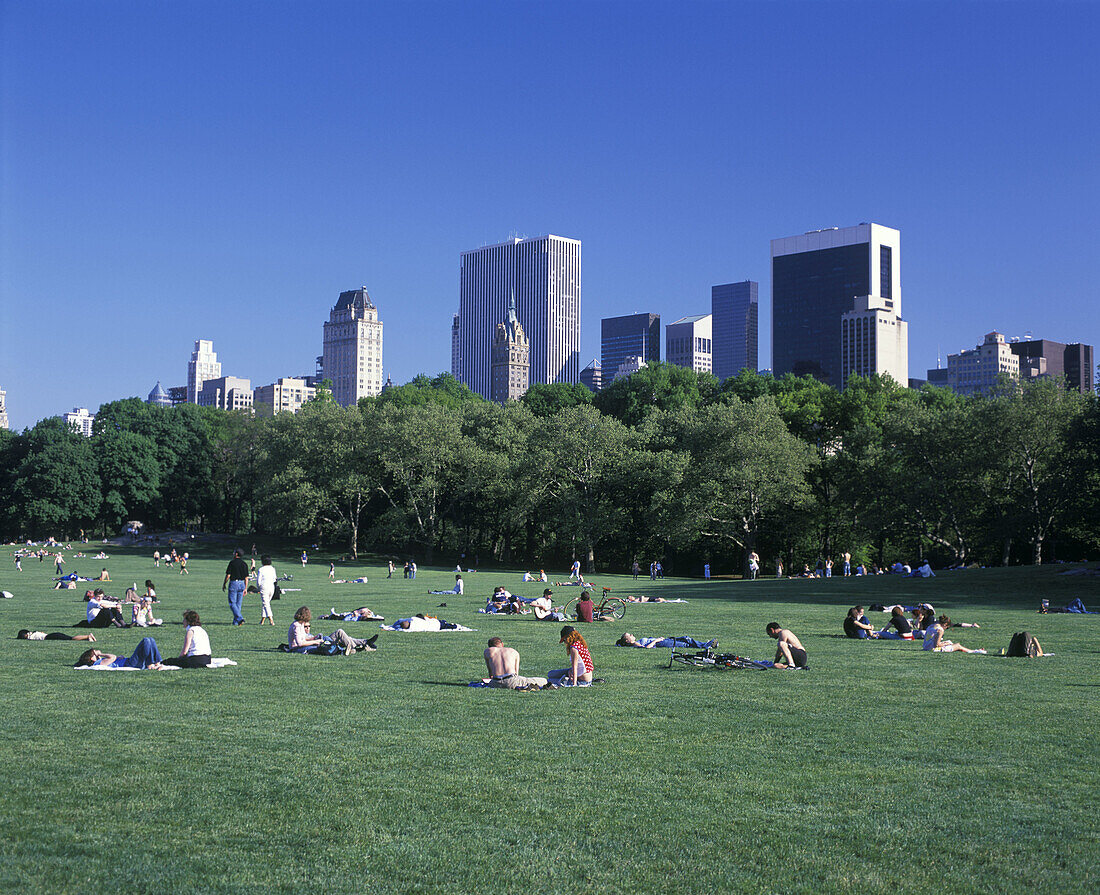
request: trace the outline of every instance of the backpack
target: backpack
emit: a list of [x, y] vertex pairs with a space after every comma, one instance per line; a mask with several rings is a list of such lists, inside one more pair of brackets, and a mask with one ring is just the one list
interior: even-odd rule
[[1012, 637], [1007, 651], [1005, 656], [1012, 657], [1020, 657], [1033, 658], [1041, 655], [1041, 650], [1038, 642], [1036, 638], [1027, 631], [1015, 633]]

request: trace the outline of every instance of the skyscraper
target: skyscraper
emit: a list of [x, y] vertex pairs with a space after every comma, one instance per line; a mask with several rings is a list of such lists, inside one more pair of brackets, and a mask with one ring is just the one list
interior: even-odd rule
[[876, 308], [889, 313], [896, 322], [901, 320], [900, 255], [900, 232], [871, 222], [847, 228], [822, 230], [771, 241], [773, 317], [772, 345], [774, 374], [810, 375], [838, 388], [843, 385], [841, 316], [853, 310], [856, 298], [870, 296]]
[[451, 374], [457, 378], [459, 374], [460, 362], [460, 339], [459, 314], [454, 314], [452, 323], [451, 336]]
[[1020, 374], [1022, 378], [1031, 379], [1043, 376], [1064, 380], [1068, 388], [1087, 394], [1093, 391], [1093, 346], [1080, 343], [1065, 344], [1043, 339], [1029, 340], [1011, 343], [1011, 350], [1020, 358]]
[[668, 362], [698, 372], [713, 372], [712, 316], [708, 314], [684, 317], [666, 326], [666, 355]]
[[341, 406], [352, 406], [362, 397], [375, 396], [380, 393], [383, 381], [383, 325], [365, 287], [342, 292], [323, 328], [323, 352], [321, 363], [324, 378], [331, 380], [334, 398]]
[[749, 280], [742, 282], [712, 286], [711, 305], [713, 352], [713, 374], [721, 380], [735, 376], [743, 369], [758, 370], [758, 283]]
[[188, 367], [187, 396], [188, 403], [197, 403], [204, 380], [221, 377], [221, 365], [217, 360], [217, 356], [213, 349], [211, 340], [197, 340]]
[[841, 316], [841, 379], [838, 385], [842, 389], [846, 387], [849, 376], [889, 375], [898, 385], [909, 386], [907, 323], [885, 307], [885, 300], [870, 295], [854, 299], [853, 308]]
[[661, 361], [660, 337], [660, 314], [639, 313], [630, 315], [608, 318], [601, 320], [601, 369], [611, 377], [628, 358], [640, 357], [645, 363]]
[[9, 429], [9, 422], [6, 410], [6, 391], [0, 388], [0, 429]]
[[508, 320], [497, 325], [491, 350], [491, 401], [502, 403], [522, 397], [529, 387], [529, 342], [517, 317], [514, 298], [509, 305]]
[[452, 324], [452, 363], [458, 362], [453, 375], [483, 397], [491, 397], [491, 348], [497, 323], [505, 318], [511, 297], [515, 297], [517, 318], [529, 340], [530, 384], [558, 382], [577, 383], [579, 374], [581, 275], [581, 243], [577, 240], [552, 235], [515, 240], [462, 253], [460, 275], [460, 301], [457, 336]]
[[598, 392], [602, 389], [603, 381], [601, 361], [594, 357], [593, 360], [585, 367], [580, 371], [580, 383], [594, 393]]

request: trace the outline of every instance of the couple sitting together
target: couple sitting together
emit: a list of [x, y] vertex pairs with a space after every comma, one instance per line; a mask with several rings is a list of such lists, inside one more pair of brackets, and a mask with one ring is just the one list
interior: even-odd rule
[[357, 651], [374, 651], [378, 635], [365, 639], [352, 638], [342, 629], [338, 629], [330, 635], [316, 634], [311, 633], [311, 612], [308, 606], [302, 606], [297, 611], [288, 632], [287, 652], [324, 656], [336, 655], [341, 653], [348, 656]]
[[553, 671], [546, 677], [522, 677], [519, 673], [520, 656], [517, 650], [503, 645], [501, 638], [493, 637], [488, 642], [488, 647], [484, 652], [484, 658], [490, 677], [484, 681], [494, 688], [518, 690], [552, 689], [569, 686], [587, 686], [594, 682], [594, 665], [586, 642], [582, 635], [571, 626], [566, 626], [561, 629], [560, 643], [565, 645], [570, 667]]

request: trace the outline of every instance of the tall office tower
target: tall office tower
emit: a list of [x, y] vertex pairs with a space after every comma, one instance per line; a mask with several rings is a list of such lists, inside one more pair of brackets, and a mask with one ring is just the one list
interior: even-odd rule
[[491, 348], [497, 322], [504, 320], [511, 297], [515, 297], [517, 317], [529, 341], [530, 383], [578, 382], [581, 296], [581, 243], [577, 240], [551, 235], [526, 239], [515, 238], [504, 243], [464, 252], [461, 259], [457, 378], [483, 397], [490, 398]]
[[684, 317], [666, 326], [666, 354], [668, 362], [698, 372], [712, 372], [713, 365], [712, 318], [710, 314]]
[[660, 336], [660, 314], [638, 313], [630, 315], [608, 318], [601, 320], [601, 369], [613, 375], [627, 359], [639, 357], [647, 363], [661, 361]]
[[6, 412], [6, 391], [0, 388], [0, 429], [9, 429], [9, 423], [8, 416]]
[[517, 317], [514, 297], [510, 302], [507, 320], [497, 325], [491, 350], [491, 400], [498, 403], [504, 403], [510, 400], [518, 400], [528, 390], [530, 365], [529, 356], [529, 342]]
[[85, 437], [91, 437], [93, 433], [93, 424], [96, 416], [90, 413], [87, 408], [74, 407], [73, 411], [64, 413], [62, 416], [65, 422], [79, 433]]
[[330, 320], [324, 324], [322, 365], [324, 378], [331, 379], [334, 399], [342, 406], [354, 406], [360, 397], [380, 395], [383, 379], [383, 325], [378, 319], [378, 313], [365, 287], [355, 290], [342, 292], [330, 315]]
[[901, 320], [900, 232], [871, 222], [852, 227], [817, 231], [771, 241], [773, 317], [772, 342], [774, 375], [810, 375], [837, 388], [842, 385], [841, 317], [852, 310], [856, 299], [865, 295], [877, 300], [875, 307], [891, 313], [896, 320]]
[[957, 393], [967, 395], [989, 392], [997, 385], [1001, 376], [1007, 376], [1012, 379], [1020, 379], [1020, 358], [1013, 352], [1012, 347], [1001, 333], [994, 331], [986, 334], [983, 342], [974, 349], [948, 355], [948, 386]]
[[154, 388], [149, 394], [145, 403], [161, 406], [172, 406], [172, 400], [168, 393], [163, 388], [158, 380]]
[[1019, 357], [1021, 379], [1031, 379], [1046, 376], [1063, 380], [1068, 388], [1087, 394], [1093, 391], [1093, 346], [1077, 343], [1068, 345], [1048, 340], [1030, 340], [1011, 343], [1011, 350]]
[[839, 388], [845, 388], [850, 375], [869, 376], [873, 374], [888, 375], [900, 386], [909, 387], [907, 323], [885, 306], [885, 300], [871, 295], [855, 298], [852, 309], [841, 316], [841, 374]]
[[232, 376], [225, 376], [206, 380], [199, 393], [197, 403], [201, 406], [213, 407], [223, 410], [246, 410], [253, 407], [253, 391], [249, 379]]
[[581, 384], [594, 393], [598, 393], [602, 389], [603, 381], [601, 361], [595, 358], [586, 367], [581, 370], [579, 378]]
[[457, 378], [459, 374], [460, 362], [460, 339], [459, 314], [454, 314], [452, 323], [451, 338], [451, 373]]
[[187, 399], [188, 403], [197, 403], [204, 380], [221, 377], [221, 365], [217, 360], [217, 356], [213, 349], [211, 340], [197, 340], [188, 366]]
[[713, 374], [721, 380], [735, 376], [746, 368], [754, 372], [758, 370], [758, 283], [748, 280], [743, 282], [713, 286], [711, 294], [713, 343]]

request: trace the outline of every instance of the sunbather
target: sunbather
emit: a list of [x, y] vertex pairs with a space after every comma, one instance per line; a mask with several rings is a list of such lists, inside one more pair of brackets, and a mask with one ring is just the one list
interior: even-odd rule
[[331, 636], [311, 633], [311, 612], [307, 606], [303, 606], [296, 612], [288, 633], [288, 651], [316, 655], [334, 655], [336, 651], [342, 650], [346, 656], [358, 650], [374, 651], [378, 634], [368, 639], [360, 639], [352, 638], [341, 629], [337, 629]]
[[464, 591], [464, 587], [463, 580], [461, 575], [456, 575], [455, 578], [456, 583], [452, 590], [441, 591], [431, 590], [427, 593], [434, 595], [447, 595], [452, 594], [459, 595], [463, 595]]
[[620, 639], [616, 642], [616, 646], [643, 648], [673, 648], [714, 649], [718, 647], [718, 640], [714, 639], [704, 642], [687, 636], [663, 637], [649, 637], [637, 638], [629, 633], [624, 633]]
[[31, 631], [27, 629], [21, 629], [17, 634], [17, 639], [34, 641], [51, 640], [80, 641], [86, 641], [95, 642], [97, 638], [92, 634], [86, 634], [70, 635], [58, 632], [52, 632], [48, 633], [39, 631]]
[[93, 648], [88, 650], [80, 656], [74, 667], [106, 667], [119, 668], [158, 669], [162, 668], [160, 652], [154, 639], [147, 636], [141, 640], [132, 655], [127, 658], [109, 653], [105, 653]]
[[346, 612], [341, 612], [333, 607], [327, 615], [320, 617], [324, 620], [353, 621], [385, 620], [383, 616], [376, 615], [373, 610], [365, 606]]
[[441, 619], [422, 614], [418, 614], [409, 618], [399, 619], [394, 626], [402, 630], [415, 631], [429, 631], [456, 630], [459, 626]]
[[800, 668], [807, 668], [807, 654], [800, 641], [791, 631], [784, 629], [776, 622], [771, 622], [766, 627], [766, 633], [778, 641], [778, 644], [773, 666], [775, 669]]
[[565, 645], [570, 664], [568, 668], [551, 671], [548, 676], [548, 686], [570, 686], [587, 685], [593, 681], [594, 665], [585, 639], [577, 630], [570, 626], [566, 626], [561, 629], [560, 643]]
[[904, 607], [894, 606], [889, 620], [882, 630], [878, 632], [878, 637], [885, 639], [901, 639], [912, 640], [914, 636], [912, 627], [905, 615]]
[[208, 634], [201, 626], [201, 621], [198, 613], [193, 610], [188, 610], [183, 613], [183, 618], [186, 626], [184, 642], [178, 657], [162, 660], [163, 665], [184, 668], [196, 668], [209, 666], [211, 659], [211, 649]]
[[531, 689], [543, 687], [548, 683], [547, 678], [535, 677], [523, 677], [519, 675], [520, 656], [515, 649], [503, 646], [501, 638], [494, 637], [488, 640], [488, 647], [484, 652], [485, 663], [490, 676], [488, 683], [490, 687], [508, 689]]
[[986, 654], [986, 649], [969, 649], [944, 638], [945, 631], [953, 625], [948, 615], [941, 615], [926, 631], [924, 636], [923, 649], [927, 651], [944, 652], [956, 652]]

